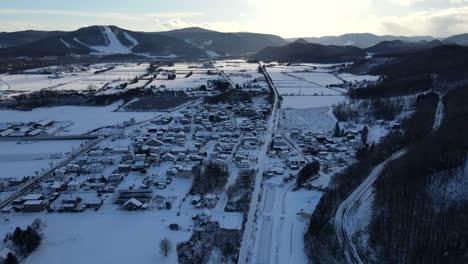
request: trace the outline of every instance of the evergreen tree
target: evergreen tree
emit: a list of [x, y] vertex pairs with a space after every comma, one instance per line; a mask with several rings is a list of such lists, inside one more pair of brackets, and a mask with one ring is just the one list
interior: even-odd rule
[[367, 144], [368, 140], [368, 135], [369, 131], [367, 126], [365, 126], [361, 132], [361, 140], [362, 144]]
[[305, 183], [305, 182], [318, 173], [320, 169], [320, 165], [319, 161], [315, 160], [310, 163], [306, 165], [299, 171], [297, 181], [296, 183], [298, 187]]
[[334, 133], [334, 137], [339, 137], [343, 136], [341, 134], [341, 129], [339, 123], [340, 122], [336, 122]]
[[3, 263], [6, 264], [17, 264], [19, 263], [15, 255], [10, 252], [11, 253], [8, 253], [7, 257]]

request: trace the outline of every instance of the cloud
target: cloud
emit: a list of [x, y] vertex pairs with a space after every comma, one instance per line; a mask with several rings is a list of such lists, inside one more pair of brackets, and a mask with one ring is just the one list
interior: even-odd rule
[[112, 19], [124, 20], [135, 21], [141, 21], [146, 20], [149, 18], [164, 18], [168, 19], [181, 18], [188, 18], [200, 16], [205, 14], [201, 12], [173, 12], [153, 13], [149, 13], [138, 15], [131, 15], [123, 13], [115, 12], [104, 12], [100, 13], [86, 12], [77, 11], [59, 10], [31, 10], [17, 9], [0, 9], [0, 15], [58, 15], [63, 16], [86, 17], [90, 17]]
[[[406, 6], [405, 7], [413, 5], [417, 3], [420, 3], [425, 1], [423, 0], [392, 0], [392, 2], [394, 2], [402, 6]], [[460, 0], [455, 0], [458, 1]], [[454, 0], [450, 0], [452, 1]]]
[[446, 37], [456, 34], [468, 32], [468, 7], [459, 7], [457, 8], [451, 8], [435, 10], [431, 10], [418, 12], [405, 16], [399, 16], [376, 18], [374, 22], [377, 26], [376, 32], [384, 34], [407, 35], [432, 35], [438, 37]]
[[167, 30], [195, 25], [184, 21], [187, 19], [203, 16], [203, 12], [174, 12], [152, 13], [146, 13], [139, 15], [135, 15], [116, 12], [104, 12], [100, 13], [94, 12], [88, 12], [61, 10], [35, 10], [13, 9], [0, 9], [0, 15], [33, 15], [75, 17], [84, 19], [85, 23], [75, 24], [69, 24], [65, 22], [61, 23], [59, 29], [56, 23], [40, 23], [41, 20], [36, 24], [37, 19], [33, 21], [26, 19], [28, 22], [19, 20], [11, 21], [2, 21], [0, 24], [0, 31], [14, 31], [31, 29], [44, 30], [75, 30], [82, 26], [100, 24], [111, 25], [109, 24], [120, 26], [130, 30], [147, 31], [158, 31]]

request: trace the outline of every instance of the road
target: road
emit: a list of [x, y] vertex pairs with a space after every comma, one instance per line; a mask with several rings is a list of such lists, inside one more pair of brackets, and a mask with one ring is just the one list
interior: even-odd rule
[[226, 75], [224, 71], [220, 70], [218, 67], [217, 68], [213, 62], [213, 66], [221, 75], [223, 77], [230, 83], [232, 88], [235, 88], [236, 87], [235, 83], [231, 80], [231, 78]]
[[18, 137], [0, 137], [0, 141], [44, 141], [63, 140], [87, 140], [96, 139], [99, 137], [95, 135], [85, 135], [81, 134], [79, 135], [73, 135], [53, 136], [34, 136]]
[[438, 95], [439, 97], [438, 106], [437, 104], [436, 114], [434, 119], [433, 130], [437, 130], [442, 124], [444, 116], [444, 110], [443, 95], [439, 93]]
[[25, 194], [39, 185], [43, 181], [51, 177], [56, 170], [61, 168], [69, 163], [76, 158], [90, 150], [105, 139], [104, 137], [97, 139], [82, 147], [82, 149], [77, 152], [73, 154], [69, 157], [53, 167], [48, 171], [41, 176], [35, 179], [30, 181], [22, 186], [19, 190], [5, 200], [0, 203], [0, 209], [2, 209], [14, 200], [19, 198]]
[[381, 174], [384, 169], [389, 162], [398, 158], [405, 154], [408, 150], [404, 149], [395, 153], [389, 158], [375, 167], [374, 168], [369, 175], [351, 194], [339, 207], [334, 218], [334, 223], [339, 242], [342, 246], [349, 261], [355, 264], [362, 264], [364, 262], [351, 238], [352, 226], [352, 220], [355, 211], [363, 201], [364, 201], [372, 195], [372, 187], [374, 183]]
[[[238, 263], [244, 264], [248, 262], [252, 253], [251, 251], [255, 242], [255, 235], [256, 233], [254, 229], [255, 217], [258, 207], [259, 196], [262, 190], [263, 173], [264, 173], [267, 161], [267, 151], [274, 134], [278, 127], [278, 121], [279, 117], [278, 108], [278, 92], [267, 72], [263, 71], [267, 81], [271, 88], [274, 95], [274, 100], [271, 114], [268, 123], [267, 129], [264, 136], [264, 141], [259, 151], [258, 166], [254, 184], [254, 189], [252, 194], [251, 201], [242, 240]], [[259, 65], [263, 70], [262, 65], [260, 61]]]

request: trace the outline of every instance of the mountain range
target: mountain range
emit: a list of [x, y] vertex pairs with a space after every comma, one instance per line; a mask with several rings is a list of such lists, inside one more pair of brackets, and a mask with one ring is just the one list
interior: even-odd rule
[[301, 62], [331, 62], [354, 61], [365, 57], [366, 53], [390, 54], [392, 55], [435, 47], [442, 44], [453, 43], [461, 45], [468, 45], [468, 34], [459, 35], [440, 40], [427, 36], [406, 37], [390, 36], [379, 36], [367, 33], [349, 34], [316, 38], [311, 38], [289, 39], [284, 39], [275, 35], [242, 32], [232, 33], [225, 33], [194, 27], [163, 32], [142, 32], [132, 31], [113, 26], [91, 26], [69, 32], [61, 31], [25, 31], [6, 33], [0, 33], [0, 57], [21, 57], [68, 56], [72, 55], [89, 56], [99, 56], [120, 54], [141, 56], [152, 58], [187, 58], [191, 59], [233, 56], [248, 56], [255, 59]]
[[37, 57], [46, 56], [87, 55], [131, 54], [150, 57], [184, 57], [197, 58], [248, 54], [257, 52], [268, 46], [276, 46], [288, 44], [285, 40], [280, 37], [272, 35], [251, 33], [224, 33], [197, 28], [190, 28], [156, 33], [131, 31], [114, 26], [92, 26], [69, 32], [55, 31], [51, 32], [39, 31], [27, 31], [7, 33], [0, 33], [0, 52], [0, 56], [8, 56], [12, 57], [23, 56]]
[[[386, 41], [393, 41], [398, 40], [406, 42], [432, 41], [436, 38], [429, 36], [415, 36], [413, 37], [395, 36], [388, 35], [380, 36], [369, 33], [352, 33], [338, 36], [311, 37], [303, 37], [304, 40], [310, 43], [313, 43], [325, 45], [351, 46], [362, 48], [368, 48], [373, 46], [381, 42]], [[298, 38], [287, 39], [290, 41], [296, 41]]]

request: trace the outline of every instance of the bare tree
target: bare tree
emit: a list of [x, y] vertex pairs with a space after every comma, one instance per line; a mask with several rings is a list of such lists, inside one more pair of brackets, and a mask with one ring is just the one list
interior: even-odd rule
[[162, 239], [159, 246], [160, 248], [161, 254], [162, 254], [167, 257], [172, 250], [173, 246], [171, 241], [167, 238], [163, 238], [165, 239]]

